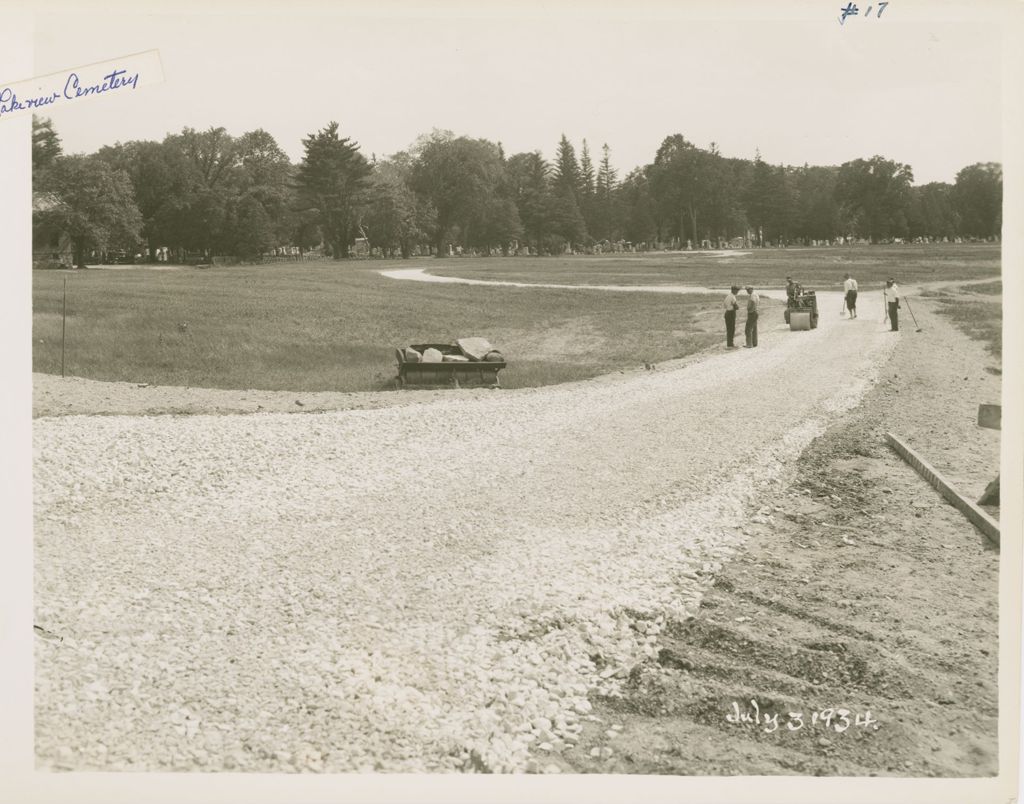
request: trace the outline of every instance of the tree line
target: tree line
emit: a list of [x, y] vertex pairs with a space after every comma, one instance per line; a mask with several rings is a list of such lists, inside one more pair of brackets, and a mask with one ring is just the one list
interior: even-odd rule
[[563, 134], [550, 163], [539, 150], [506, 155], [501, 144], [438, 130], [420, 137], [409, 149], [384, 158], [370, 157], [333, 122], [303, 139], [304, 157], [295, 165], [270, 134], [259, 128], [234, 138], [222, 127], [168, 134], [163, 140], [117, 143], [87, 155], [65, 154], [49, 119], [33, 119], [33, 222], [35, 251], [70, 250], [79, 266], [93, 253], [117, 251], [154, 258], [163, 247], [179, 256], [258, 258], [284, 246], [301, 253], [311, 249], [340, 259], [350, 256], [355, 242], [382, 256], [445, 255], [450, 252], [559, 254], [578, 251], [718, 245], [741, 238], [746, 246], [812, 244], [857, 238], [877, 242], [905, 239], [999, 238], [1001, 228], [1002, 174], [998, 163], [978, 163], [960, 169], [953, 184], [937, 182], [915, 187], [911, 167], [880, 156], [849, 161], [839, 166], [788, 166], [723, 156], [714, 144], [701, 149], [677, 133], [665, 138], [650, 163], [619, 177], [607, 143], [595, 155], [584, 138], [579, 153]]

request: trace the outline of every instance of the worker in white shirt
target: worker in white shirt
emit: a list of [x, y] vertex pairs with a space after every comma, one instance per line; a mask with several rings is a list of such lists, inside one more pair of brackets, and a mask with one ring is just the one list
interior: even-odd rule
[[900, 291], [893, 278], [887, 280], [883, 293], [887, 313], [887, 317], [891, 326], [891, 331], [898, 331], [898, 312], [900, 305]]
[[758, 333], [757, 328], [759, 313], [759, 296], [754, 291], [753, 286], [747, 286], [746, 289], [748, 295], [747, 308], [747, 316], [745, 324], [745, 338], [746, 342], [743, 348], [753, 348], [758, 346]]
[[846, 310], [848, 311], [850, 318], [856, 318], [856, 303], [858, 292], [858, 285], [856, 280], [847, 272], [844, 284]]
[[741, 290], [738, 286], [731, 286], [730, 291], [724, 299], [724, 314], [726, 330], [727, 348], [737, 348], [734, 344], [734, 340], [737, 311], [739, 307], [736, 294]]

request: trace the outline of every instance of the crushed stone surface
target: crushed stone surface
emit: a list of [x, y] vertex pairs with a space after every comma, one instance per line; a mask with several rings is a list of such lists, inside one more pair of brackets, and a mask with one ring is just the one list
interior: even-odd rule
[[75, 770], [449, 771], [543, 771], [552, 755], [572, 751], [595, 692], [614, 695], [633, 664], [658, 651], [658, 635], [668, 622], [692, 615], [716, 569], [743, 543], [747, 524], [782, 483], [802, 449], [871, 388], [899, 338], [875, 320], [821, 317], [820, 329], [792, 334], [775, 311], [762, 317], [760, 348], [738, 349], [672, 368], [539, 389], [432, 398], [392, 407], [293, 414], [55, 416], [34, 420], [35, 623], [53, 638], [36, 639], [36, 754], [39, 768]]

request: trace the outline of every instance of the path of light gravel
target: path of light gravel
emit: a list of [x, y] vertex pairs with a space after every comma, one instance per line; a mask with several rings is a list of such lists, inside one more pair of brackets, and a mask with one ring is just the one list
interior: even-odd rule
[[692, 613], [716, 566], [741, 544], [747, 519], [771, 517], [771, 495], [805, 445], [862, 396], [898, 339], [873, 319], [827, 318], [812, 332], [790, 333], [780, 320], [762, 322], [762, 347], [725, 353], [674, 370], [646, 372], [548, 388], [436, 399], [390, 408], [295, 415], [272, 413], [213, 416], [66, 416], [34, 420], [36, 623], [64, 640], [37, 639], [36, 753], [41, 767], [100, 769], [386, 770], [545, 769], [558, 752], [571, 751], [595, 690], [614, 694], [628, 668], [655, 650], [665, 621]]
[[[716, 290], [694, 285], [672, 284], [637, 285], [603, 284], [591, 284], [581, 285], [500, 280], [483, 280], [434, 274], [423, 268], [404, 268], [378, 271], [381, 275], [391, 279], [432, 283], [514, 287], [519, 288], [573, 289], [580, 290], [613, 292], [681, 294], [701, 294], [716, 293]], [[787, 299], [785, 289], [758, 289], [759, 295], [784, 301]]]

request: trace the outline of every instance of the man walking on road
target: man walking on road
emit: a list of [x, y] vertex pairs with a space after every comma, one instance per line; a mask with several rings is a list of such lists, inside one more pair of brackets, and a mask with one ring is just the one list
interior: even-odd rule
[[757, 331], [758, 315], [759, 297], [754, 291], [753, 286], [747, 286], [746, 289], [748, 295], [747, 310], [747, 314], [745, 326], [745, 338], [746, 342], [744, 348], [750, 348], [757, 347], [758, 335]]
[[740, 289], [738, 286], [732, 286], [724, 301], [725, 310], [724, 314], [726, 330], [727, 348], [735, 348], [734, 341], [736, 318], [738, 307], [739, 307], [736, 295]]
[[846, 308], [849, 314], [850, 318], [856, 318], [856, 303], [858, 292], [858, 288], [857, 281], [847, 272], [844, 285]]
[[894, 280], [891, 278], [886, 281], [886, 286], [883, 292], [887, 313], [887, 317], [890, 322], [891, 331], [899, 331], [898, 320], [898, 311], [900, 306], [899, 295], [899, 289]]

